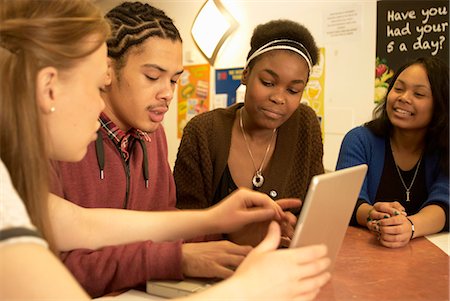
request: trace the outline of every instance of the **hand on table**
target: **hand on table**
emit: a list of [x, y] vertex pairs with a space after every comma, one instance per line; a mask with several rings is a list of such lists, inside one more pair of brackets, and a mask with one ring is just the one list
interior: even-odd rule
[[412, 226], [406, 215], [405, 208], [398, 202], [377, 202], [369, 212], [367, 220], [367, 226], [369, 230], [376, 234], [378, 239], [382, 245], [392, 248], [401, 247], [408, 243], [412, 235]]
[[194, 243], [185, 243], [182, 247], [182, 267], [183, 275], [187, 277], [216, 278], [227, 278], [231, 276], [246, 256], [253, 248], [249, 246], [241, 246], [228, 241], [225, 240], [221, 241], [217, 241]]
[[374, 204], [373, 208], [369, 211], [369, 216], [367, 216], [373, 220], [378, 220], [389, 217], [399, 215], [401, 214], [406, 216], [405, 208], [398, 202], [396, 201], [394, 202], [378, 202]]
[[398, 215], [383, 219], [378, 221], [379, 231], [379, 240], [382, 245], [387, 247], [394, 248], [402, 247], [408, 244], [412, 236], [412, 225], [408, 219], [405, 215]]

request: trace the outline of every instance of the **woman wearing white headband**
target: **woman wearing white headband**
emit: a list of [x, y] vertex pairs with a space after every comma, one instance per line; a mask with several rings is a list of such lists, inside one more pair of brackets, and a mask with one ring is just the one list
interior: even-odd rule
[[[243, 186], [266, 193], [275, 200], [287, 197], [304, 198], [310, 181], [313, 176], [324, 172], [322, 161], [323, 151], [320, 126], [316, 115], [313, 110], [300, 102], [312, 68], [317, 63], [318, 51], [314, 39], [308, 29], [298, 23], [288, 20], [274, 20], [256, 27], [251, 38], [251, 47], [243, 73], [242, 84], [246, 86], [245, 102], [236, 104], [226, 109], [217, 109], [200, 115], [192, 119], [185, 127], [174, 170], [177, 192], [177, 208], [203, 208], [211, 206], [237, 188]], [[235, 242], [257, 244], [265, 230], [264, 225], [254, 225], [253, 228], [231, 237]], [[296, 218], [290, 214], [291, 219], [283, 227], [283, 233], [286, 238], [291, 237]]]
[[[58, 252], [79, 248], [97, 249], [102, 246], [148, 240], [165, 242], [181, 238], [185, 239], [210, 232], [224, 231], [223, 226], [231, 226], [230, 231], [255, 218], [270, 218], [282, 213], [266, 195], [242, 189], [214, 209], [199, 211], [146, 212], [105, 208], [98, 209], [82, 208], [49, 194], [49, 159], [75, 162], [83, 157], [99, 126], [98, 117], [104, 106], [100, 93], [106, 83], [107, 63], [106, 39], [109, 32], [109, 26], [91, 0], [16, 0], [12, 1], [0, 0], [0, 75], [1, 79], [0, 95], [0, 300], [91, 300], [56, 256]], [[312, 300], [329, 278], [329, 273], [323, 272], [329, 264], [325, 246], [312, 246], [296, 249], [275, 251], [280, 238], [279, 226], [274, 222], [269, 229], [267, 239], [250, 253], [231, 277], [207, 290], [188, 296], [182, 300], [300, 300]], [[146, 256], [145, 260], [162, 269], [166, 268], [159, 259]], [[113, 260], [109, 262], [112, 269], [117, 269], [118, 263]], [[144, 252], [136, 252], [136, 256], [143, 256]], [[228, 219], [220, 219], [225, 214]], [[136, 269], [134, 273], [143, 272]]]

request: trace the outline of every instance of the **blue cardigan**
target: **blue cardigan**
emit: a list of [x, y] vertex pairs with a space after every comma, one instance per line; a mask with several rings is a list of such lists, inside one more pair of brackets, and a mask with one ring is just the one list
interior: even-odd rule
[[[368, 171], [358, 198], [366, 201], [370, 204], [374, 204], [376, 195], [382, 174], [384, 165], [385, 155], [385, 138], [377, 136], [371, 132], [368, 128], [361, 126], [353, 129], [346, 134], [342, 143], [336, 168], [337, 170], [361, 164], [368, 164]], [[446, 213], [446, 221], [448, 221], [449, 193], [449, 177], [443, 174], [439, 166], [438, 155], [426, 154], [424, 158], [425, 164], [425, 169], [426, 185], [428, 192], [428, 197], [423, 203], [421, 208], [431, 204], [437, 204], [447, 208]]]

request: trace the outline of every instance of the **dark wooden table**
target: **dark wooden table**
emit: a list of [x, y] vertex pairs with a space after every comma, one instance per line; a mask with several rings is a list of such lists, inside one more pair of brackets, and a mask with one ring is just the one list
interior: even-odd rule
[[349, 227], [335, 265], [331, 280], [321, 291], [315, 301], [357, 301], [361, 300], [368, 301], [434, 301], [449, 300], [449, 256], [424, 237], [415, 239], [403, 248], [391, 249], [381, 246], [374, 236], [366, 229], [353, 227]]
[[[403, 248], [391, 249], [381, 246], [374, 236], [368, 230], [361, 228], [349, 227], [337, 259], [330, 282], [325, 285], [314, 301], [445, 301], [449, 301], [449, 256], [435, 245], [425, 238], [415, 239]], [[116, 298], [119, 300], [166, 300], [137, 291], [131, 290]]]

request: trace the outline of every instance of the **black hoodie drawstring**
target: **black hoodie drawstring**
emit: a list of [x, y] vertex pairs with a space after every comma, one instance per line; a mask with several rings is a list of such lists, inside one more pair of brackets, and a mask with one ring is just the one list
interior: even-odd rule
[[[100, 130], [97, 133], [97, 137], [95, 147], [96, 145], [96, 155], [98, 164], [100, 171], [100, 179], [104, 180], [104, 173], [105, 159], [104, 152], [103, 139]], [[147, 151], [144, 140], [138, 139], [139, 142], [141, 146], [143, 153], [143, 163], [142, 163], [144, 179], [145, 181], [145, 187], [148, 188], [149, 184], [149, 179], [148, 156]]]
[[100, 171], [100, 179], [104, 180], [104, 150], [102, 136], [100, 130], [97, 133], [97, 137], [95, 147], [96, 145], [96, 152], [97, 160]]
[[143, 140], [139, 139], [138, 139], [142, 148], [143, 152], [143, 171], [144, 175], [145, 183], [146, 188], [148, 188], [149, 179], [148, 160], [147, 150], [145, 144]]

